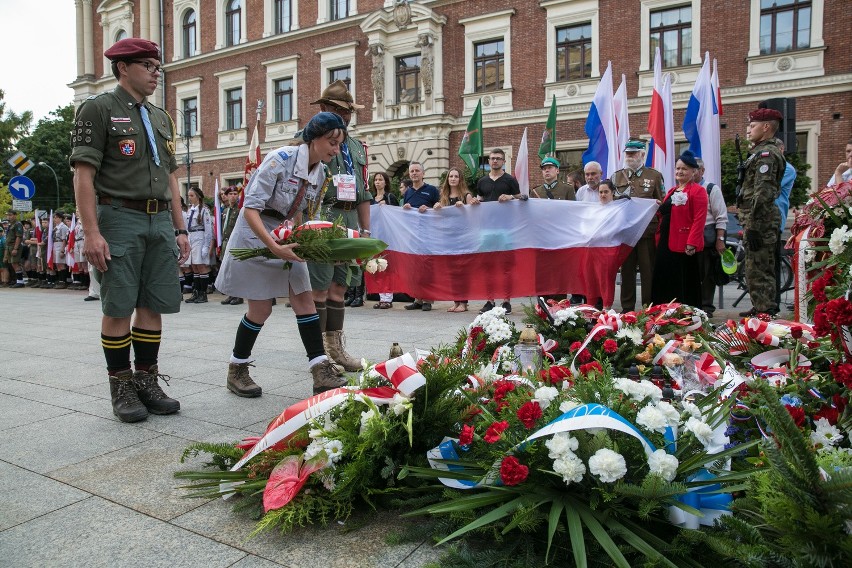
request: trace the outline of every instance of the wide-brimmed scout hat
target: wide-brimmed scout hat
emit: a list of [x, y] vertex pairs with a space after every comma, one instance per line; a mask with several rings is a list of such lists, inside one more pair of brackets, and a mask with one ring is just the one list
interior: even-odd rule
[[323, 90], [320, 98], [310, 104], [330, 104], [353, 111], [366, 108], [362, 105], [355, 104], [354, 99], [348, 90], [345, 83], [341, 80], [336, 80]]
[[737, 272], [738, 264], [734, 254], [731, 250], [726, 248], [724, 252], [721, 255], [721, 265], [724, 272], [729, 275], [733, 275]]

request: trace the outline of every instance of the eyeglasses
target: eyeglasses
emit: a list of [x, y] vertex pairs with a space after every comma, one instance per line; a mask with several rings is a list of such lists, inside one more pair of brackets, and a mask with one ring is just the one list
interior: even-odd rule
[[498, 157], [489, 157], [489, 160], [500, 161], [504, 161], [504, 158]]
[[163, 68], [159, 65], [146, 61], [132, 60], [134, 61], [129, 61], [129, 64], [138, 64], [144, 66], [147, 71], [151, 73], [155, 73], [162, 72]]

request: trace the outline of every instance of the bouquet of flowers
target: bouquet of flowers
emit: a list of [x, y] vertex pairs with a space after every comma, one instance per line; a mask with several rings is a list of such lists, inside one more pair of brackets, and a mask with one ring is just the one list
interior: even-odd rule
[[477, 315], [473, 322], [466, 327], [459, 335], [456, 342], [457, 349], [462, 355], [466, 355], [474, 359], [490, 359], [495, 362], [507, 362], [512, 356], [508, 344], [518, 338], [514, 323], [507, 318], [505, 309], [498, 306], [482, 314]]

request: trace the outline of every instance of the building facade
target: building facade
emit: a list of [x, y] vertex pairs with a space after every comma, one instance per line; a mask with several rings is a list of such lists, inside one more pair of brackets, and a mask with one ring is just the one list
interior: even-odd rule
[[631, 134], [646, 137], [656, 46], [663, 52], [664, 72], [671, 73], [676, 141], [685, 141], [680, 124], [705, 51], [718, 61], [723, 108], [721, 141], [746, 133], [747, 113], [767, 98], [795, 97], [797, 139], [816, 187], [825, 183], [844, 156], [844, 146], [852, 135], [852, 69], [848, 62], [852, 41], [847, 33], [829, 33], [831, 23], [850, 22], [843, 0], [525, 0], [77, 0], [77, 78], [71, 83], [77, 103], [116, 85], [103, 51], [123, 36], [145, 37], [162, 45], [164, 73], [154, 101], [172, 113], [183, 142], [178, 144], [181, 183], [198, 185], [211, 197], [216, 180], [221, 187], [241, 182], [250, 139], [259, 115], [259, 137], [263, 154], [289, 140], [319, 108], [310, 104], [332, 80], [344, 79], [363, 108], [352, 120], [352, 133], [368, 144], [369, 170], [400, 174], [411, 160], [424, 163], [427, 181], [435, 182], [449, 167], [463, 165], [456, 153], [471, 114], [482, 100], [484, 148], [502, 147], [512, 165], [524, 127], [529, 127], [532, 182], [537, 180], [537, 146], [554, 95], [558, 104], [557, 152], [567, 168], [578, 166], [588, 142], [583, 127], [600, 74], [611, 60], [616, 88], [622, 73], [626, 79]]

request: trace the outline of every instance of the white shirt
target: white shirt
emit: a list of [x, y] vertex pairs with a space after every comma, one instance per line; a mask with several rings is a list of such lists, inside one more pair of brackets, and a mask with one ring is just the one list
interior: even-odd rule
[[588, 184], [586, 184], [576, 190], [576, 201], [599, 202], [599, 192], [595, 189], [591, 189]]

